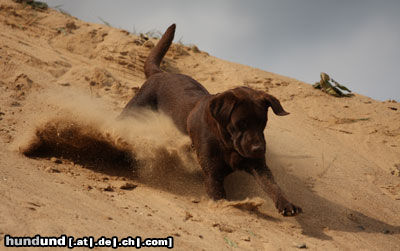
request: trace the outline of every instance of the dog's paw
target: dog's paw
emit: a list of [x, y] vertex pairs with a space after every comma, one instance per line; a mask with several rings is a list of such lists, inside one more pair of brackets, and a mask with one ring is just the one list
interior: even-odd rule
[[283, 201], [280, 203], [278, 203], [277, 208], [280, 214], [281, 214], [284, 216], [294, 216], [300, 213], [302, 213], [302, 209], [300, 207], [296, 206], [291, 203], [287, 201]]

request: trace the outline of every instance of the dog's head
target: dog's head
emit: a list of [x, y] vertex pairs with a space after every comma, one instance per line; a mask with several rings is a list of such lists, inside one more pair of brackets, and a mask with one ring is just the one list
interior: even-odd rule
[[258, 91], [245, 87], [240, 87], [216, 95], [209, 101], [209, 114], [213, 121], [212, 129], [223, 142], [227, 146], [233, 147], [241, 156], [248, 158], [262, 158], [265, 154], [265, 140], [263, 132], [266, 126], [267, 120], [267, 111], [270, 106], [276, 115], [283, 116], [289, 114], [282, 107], [278, 99], [264, 92]]

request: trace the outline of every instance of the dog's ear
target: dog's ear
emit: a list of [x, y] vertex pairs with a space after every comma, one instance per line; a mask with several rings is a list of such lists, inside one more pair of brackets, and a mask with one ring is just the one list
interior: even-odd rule
[[271, 107], [274, 113], [279, 116], [284, 116], [289, 114], [289, 113], [285, 111], [281, 105], [279, 100], [273, 96], [269, 94], [265, 93], [263, 96], [263, 99], [266, 104], [267, 108], [270, 107]]
[[228, 91], [220, 94], [218, 94], [210, 100], [209, 105], [210, 112], [212, 117], [220, 124], [225, 127], [229, 122], [232, 112], [237, 102], [237, 98], [233, 93]]

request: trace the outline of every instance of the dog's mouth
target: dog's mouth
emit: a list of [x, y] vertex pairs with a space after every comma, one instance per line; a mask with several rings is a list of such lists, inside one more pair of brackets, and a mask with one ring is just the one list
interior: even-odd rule
[[259, 159], [264, 158], [265, 156], [265, 151], [261, 151], [263, 152], [259, 152], [253, 153], [255, 152], [249, 153], [244, 153], [244, 154], [239, 152], [239, 154], [246, 158]]
[[262, 147], [262, 146], [256, 149], [253, 148], [253, 150], [249, 147], [244, 148], [240, 143], [240, 141], [234, 140], [233, 141], [234, 149], [242, 156], [246, 158], [260, 159], [265, 157], [265, 147]]
[[264, 158], [265, 156], [265, 151], [256, 151], [258, 152], [254, 152], [250, 154], [249, 153], [249, 158], [255, 158], [259, 159], [260, 158]]

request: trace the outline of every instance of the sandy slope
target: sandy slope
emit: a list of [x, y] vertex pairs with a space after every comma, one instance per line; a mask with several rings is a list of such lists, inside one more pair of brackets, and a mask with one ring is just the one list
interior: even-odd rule
[[[124, 31], [97, 24], [89, 24], [52, 10], [38, 11], [11, 1], [0, 0], [0, 249], [4, 249], [3, 238], [5, 234], [20, 236], [40, 234], [44, 235], [105, 236], [128, 236], [159, 237], [174, 236], [176, 250], [219, 250], [232, 249], [259, 250], [296, 249], [299, 244], [305, 243], [309, 249], [329, 249], [400, 250], [400, 174], [396, 167], [400, 168], [400, 103], [381, 102], [359, 95], [349, 98], [335, 98], [313, 89], [310, 85], [293, 79], [215, 58], [203, 52], [195, 52], [188, 47], [173, 45], [163, 65], [166, 70], [190, 75], [202, 83], [213, 93], [243, 85], [267, 91], [279, 98], [290, 116], [276, 117], [271, 112], [266, 132], [267, 148], [267, 162], [290, 199], [303, 208], [304, 214], [294, 218], [284, 218], [279, 215], [270, 201], [246, 174], [236, 173], [227, 178], [226, 185], [229, 201], [212, 202], [206, 196], [198, 166], [191, 152], [187, 150], [188, 138], [179, 134], [167, 118], [149, 118], [148, 123], [119, 124], [113, 120], [144, 80], [143, 63], [150, 48], [142, 45], [139, 38]], [[48, 154], [42, 158], [29, 158], [21, 154], [17, 149], [32, 145], [36, 130], [48, 130], [50, 121], [55, 121], [63, 126], [78, 125], [83, 134], [103, 138], [112, 145], [134, 151], [144, 172], [138, 174], [127, 167], [125, 163], [97, 162], [83, 158], [79, 160], [56, 156], [63, 163], [57, 164]], [[125, 190], [120, 187], [127, 182], [137, 185], [133, 190]]]

